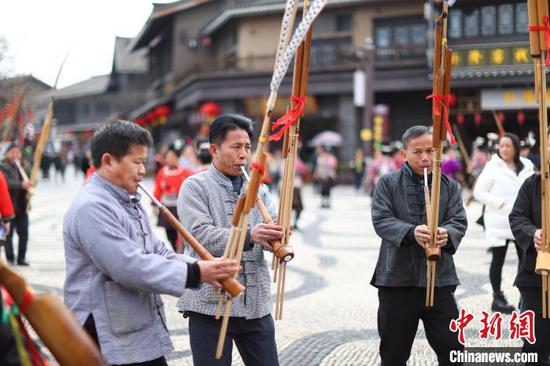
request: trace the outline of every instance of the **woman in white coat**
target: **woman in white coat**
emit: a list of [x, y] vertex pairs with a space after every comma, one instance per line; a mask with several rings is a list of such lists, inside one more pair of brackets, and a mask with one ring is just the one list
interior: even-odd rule
[[520, 142], [518, 137], [511, 133], [506, 133], [499, 139], [498, 151], [485, 166], [478, 179], [474, 189], [474, 198], [486, 206], [484, 216], [485, 232], [492, 256], [489, 274], [493, 292], [492, 310], [507, 313], [514, 311], [514, 307], [508, 303], [501, 289], [502, 270], [506, 255], [507, 247], [510, 242], [514, 242], [519, 258], [521, 251], [514, 239], [509, 223], [508, 216], [512, 209], [522, 183], [534, 172], [533, 164], [527, 159], [520, 157]]

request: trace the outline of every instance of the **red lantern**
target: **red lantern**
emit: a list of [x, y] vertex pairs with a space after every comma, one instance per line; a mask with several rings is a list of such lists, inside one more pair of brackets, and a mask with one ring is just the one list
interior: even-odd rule
[[166, 117], [171, 113], [171, 109], [167, 105], [163, 105], [155, 108], [154, 111], [155, 115], [160, 118], [161, 117]]
[[148, 123], [146, 124], [151, 123], [156, 120], [156, 114], [152, 111], [151, 111], [145, 115], [145, 122]]
[[505, 123], [506, 116], [505, 115], [503, 112], [499, 112], [497, 115], [497, 118], [500, 123]]
[[474, 116], [474, 121], [477, 127], [479, 127], [481, 125], [482, 117], [480, 113], [475, 113]]
[[525, 115], [523, 111], [518, 111], [517, 114], [517, 121], [520, 126], [523, 126], [525, 122]]
[[449, 99], [449, 107], [453, 108], [454, 107], [455, 107], [457, 103], [457, 99], [456, 94], [450, 94]]
[[464, 117], [462, 113], [458, 113], [457, 116], [457, 122], [462, 126], [464, 123]]
[[213, 117], [217, 117], [221, 112], [221, 107], [218, 103], [212, 102], [207, 102], [203, 104], [199, 107], [199, 111], [204, 115], [211, 118]]

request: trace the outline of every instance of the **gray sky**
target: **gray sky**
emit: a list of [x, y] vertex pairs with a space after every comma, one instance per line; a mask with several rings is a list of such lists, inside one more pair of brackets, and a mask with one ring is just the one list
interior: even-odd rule
[[[109, 73], [111, 69], [115, 36], [132, 37], [138, 33], [152, 11], [152, 0], [0, 0], [0, 35], [6, 38], [9, 43], [8, 59], [0, 71], [15, 74], [31, 74], [52, 86], [57, 72], [66, 52], [71, 49], [60, 78], [58, 87], [63, 87], [96, 75]], [[158, 3], [168, 3], [174, 0], [154, 0]]]

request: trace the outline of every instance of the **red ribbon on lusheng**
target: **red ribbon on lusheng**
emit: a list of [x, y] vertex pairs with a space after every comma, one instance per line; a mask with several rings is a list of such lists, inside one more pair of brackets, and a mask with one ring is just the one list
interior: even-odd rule
[[25, 343], [32, 356], [32, 366], [43, 366], [48, 365], [46, 361], [38, 350], [35, 343], [30, 336], [21, 318], [22, 317], [17, 317], [17, 321], [21, 332], [25, 340]]
[[535, 32], [544, 31], [545, 33], [545, 45], [547, 50], [545, 64], [546, 66], [550, 66], [550, 32], [549, 17], [544, 15], [543, 20], [543, 26], [529, 26], [529, 31], [531, 32]]
[[300, 117], [303, 113], [305, 108], [306, 100], [306, 96], [302, 97], [298, 97], [293, 95], [291, 98], [291, 102], [293, 103], [293, 107], [284, 115], [280, 118], [272, 125], [271, 129], [273, 131], [280, 127], [279, 131], [269, 137], [269, 141], [278, 141], [282, 138], [284, 134]]
[[443, 95], [431, 94], [426, 97], [427, 100], [432, 99], [433, 101], [433, 107], [432, 105], [434, 115], [441, 116], [441, 113], [437, 105], [442, 105], [444, 114], [443, 118], [448, 135], [449, 133], [451, 144], [456, 146], [456, 141], [453, 134], [448, 117], [449, 113], [447, 104], [450, 102], [450, 95]]
[[266, 167], [261, 164], [257, 162], [255, 162], [251, 164], [249, 168], [251, 171], [254, 170], [258, 170], [261, 176], [265, 175], [266, 171]]
[[27, 288], [25, 291], [23, 299], [20, 305], [19, 306], [20, 311], [25, 315], [32, 302], [34, 298], [32, 291]]

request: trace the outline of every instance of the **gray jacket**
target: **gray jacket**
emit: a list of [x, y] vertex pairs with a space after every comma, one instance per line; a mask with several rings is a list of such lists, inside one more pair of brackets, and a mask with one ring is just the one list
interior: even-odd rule
[[[383, 176], [378, 182], [375, 188], [372, 201], [372, 219], [375, 230], [382, 240], [381, 246], [375, 272], [371, 281], [372, 286], [406, 287], [426, 287], [426, 258], [424, 250], [416, 243], [413, 233], [414, 228], [418, 225], [426, 223], [423, 184], [412, 172], [406, 163], [401, 170]], [[441, 181], [441, 191], [439, 209], [439, 226], [448, 230], [449, 241], [442, 251], [442, 256], [436, 266], [436, 287], [450, 286], [459, 284], [454, 264], [453, 257], [467, 228], [467, 218], [462, 202], [458, 184], [443, 174]], [[429, 184], [431, 188], [431, 176]]]
[[185, 287], [187, 275], [187, 264], [196, 260], [176, 254], [153, 235], [147, 215], [139, 201], [140, 195], [132, 199], [127, 191], [94, 174], [89, 182], [75, 198], [64, 218], [63, 235], [67, 269], [64, 291], [64, 301], [80, 323], [84, 324], [89, 316], [93, 315], [103, 358], [110, 363], [117, 364], [138, 363], [161, 357], [171, 352], [173, 348], [167, 328], [160, 293], [181, 297]]
[[[238, 196], [234, 191], [232, 181], [211, 165], [208, 170], [192, 176], [185, 180], [180, 189], [178, 200], [178, 215], [184, 227], [215, 257], [221, 257], [225, 249]], [[233, 301], [230, 316], [251, 319], [260, 318], [270, 313], [272, 309], [269, 272], [261, 245], [253, 245], [251, 249], [244, 252], [241, 265], [243, 269], [237, 280], [247, 287], [245, 293]], [[186, 289], [183, 296], [178, 303], [178, 308], [183, 311], [191, 311], [208, 315], [215, 315], [215, 311], [219, 298], [219, 291], [208, 284], [204, 284], [201, 288], [196, 290]], [[273, 218], [276, 219], [276, 211], [266, 187], [262, 186], [259, 194]], [[250, 215], [249, 228], [263, 222], [258, 210], [254, 207]], [[196, 257], [196, 253], [191, 250], [190, 255]], [[245, 189], [244, 184], [240, 193]]]

